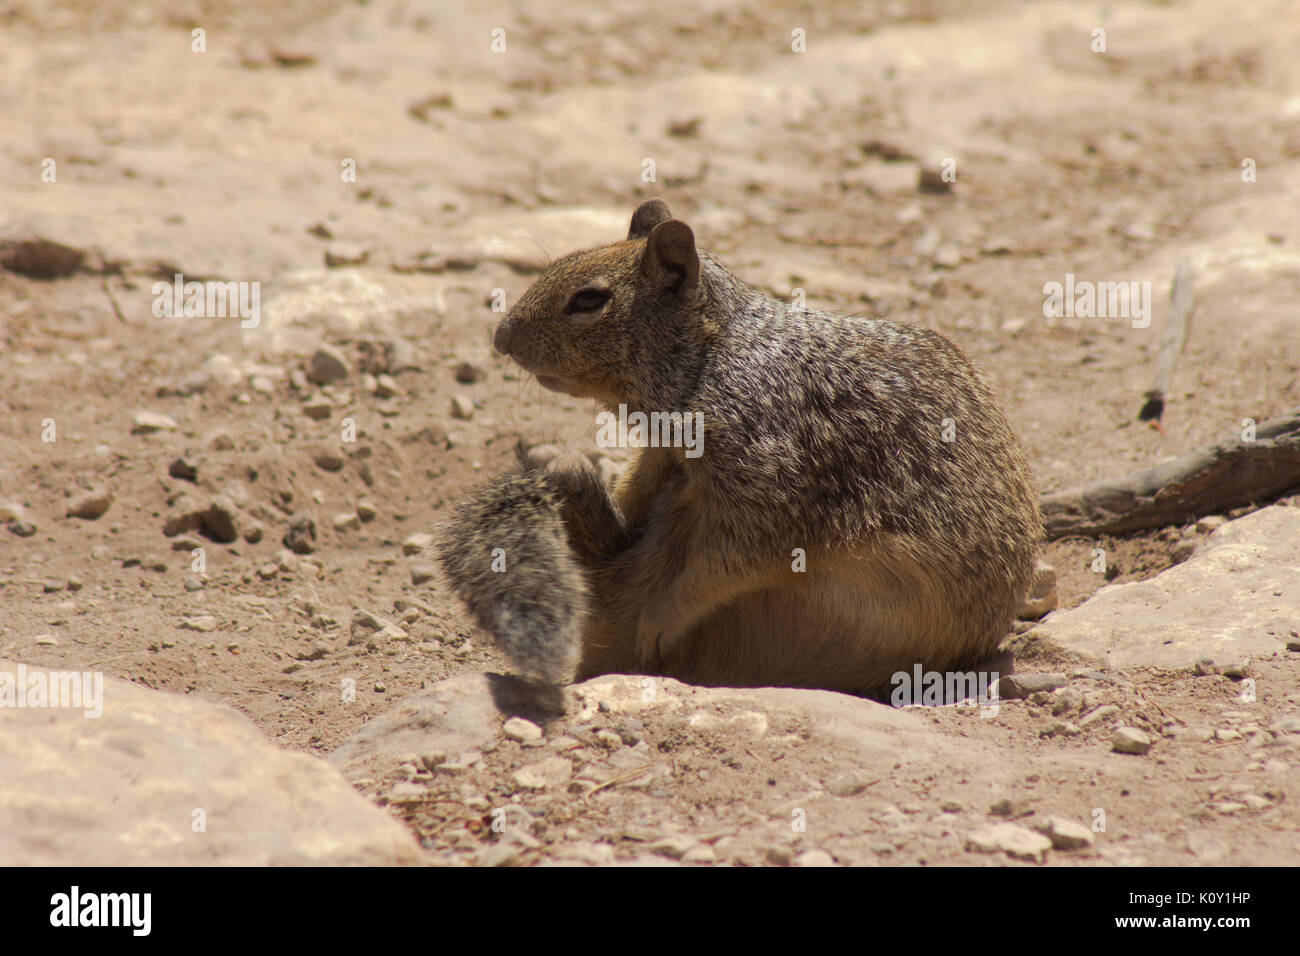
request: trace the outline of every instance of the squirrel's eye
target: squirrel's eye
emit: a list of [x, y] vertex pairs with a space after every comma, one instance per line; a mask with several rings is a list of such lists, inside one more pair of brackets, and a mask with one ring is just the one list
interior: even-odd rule
[[609, 299], [611, 294], [608, 290], [591, 287], [586, 287], [574, 294], [565, 310], [566, 314], [595, 311], [604, 305]]

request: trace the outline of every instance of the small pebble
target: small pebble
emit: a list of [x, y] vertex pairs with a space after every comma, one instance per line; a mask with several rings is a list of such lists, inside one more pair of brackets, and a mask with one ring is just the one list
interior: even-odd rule
[[515, 716], [506, 721], [503, 727], [503, 733], [507, 738], [523, 742], [540, 740], [543, 735], [542, 729], [536, 724], [526, 719]]
[[1115, 729], [1112, 739], [1113, 750], [1120, 753], [1141, 755], [1145, 754], [1150, 750], [1152, 743], [1148, 735], [1141, 730], [1130, 727], [1122, 726]]
[[451, 404], [451, 413], [454, 418], [462, 420], [469, 420], [473, 415], [475, 408], [472, 400], [464, 395], [458, 395], [453, 397]]

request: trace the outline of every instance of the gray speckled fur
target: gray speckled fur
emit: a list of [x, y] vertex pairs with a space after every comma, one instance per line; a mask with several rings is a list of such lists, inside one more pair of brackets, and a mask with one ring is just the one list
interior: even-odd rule
[[[579, 654], [581, 632], [589, 601], [587, 586], [562, 522], [561, 503], [546, 475], [540, 473], [503, 475], [477, 490], [458, 507], [439, 535], [438, 548], [441, 563], [455, 591], [465, 602], [476, 622], [491, 634], [521, 674], [554, 685], [570, 679]], [[504, 552], [505, 571], [493, 570], [494, 550], [500, 548]]]

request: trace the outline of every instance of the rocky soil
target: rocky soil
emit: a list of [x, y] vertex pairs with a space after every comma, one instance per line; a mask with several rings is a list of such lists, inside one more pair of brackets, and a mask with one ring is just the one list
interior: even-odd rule
[[[1142, 468], [1300, 406], [1300, 5], [1147, 4], [830, 2], [811, 6], [763, 0], [632, 2], [441, 5], [299, 2], [233, 11], [222, 3], [0, 1], [0, 266], [0, 667], [104, 672], [105, 718], [0, 709], [0, 857], [29, 862], [294, 862], [1085, 865], [1291, 864], [1300, 848], [1300, 513], [1296, 496], [1146, 535], [1049, 543], [1061, 609], [1009, 639], [995, 669], [1030, 677], [997, 710], [955, 706], [897, 708], [818, 691], [709, 689], [616, 675], [570, 689], [566, 717], [510, 716], [503, 662], [452, 597], [423, 548], [445, 509], [484, 477], [510, 466], [516, 442], [576, 447], [613, 475], [626, 454], [596, 447], [592, 406], [545, 391], [490, 350], [491, 329], [551, 256], [622, 237], [638, 201], [661, 195], [736, 272], [777, 296], [925, 325], [953, 337], [985, 371], [1024, 442], [1044, 493]], [[1171, 278], [1180, 257], [1197, 267], [1196, 316], [1160, 431], [1135, 420], [1154, 372]], [[1065, 277], [1152, 283], [1152, 320], [1045, 318], [1043, 285]], [[258, 317], [161, 315], [155, 283], [185, 279], [258, 284]], [[71, 833], [96, 828], [107, 855], [91, 858]], [[193, 829], [194, 808], [223, 825]], [[932, 179], [953, 158], [956, 182]]]

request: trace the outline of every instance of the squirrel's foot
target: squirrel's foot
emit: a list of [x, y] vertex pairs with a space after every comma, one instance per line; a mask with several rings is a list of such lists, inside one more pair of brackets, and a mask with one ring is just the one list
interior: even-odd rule
[[679, 618], [670, 602], [662, 599], [657, 601], [653, 600], [643, 608], [638, 623], [636, 648], [638, 661], [642, 666], [658, 667], [671, 653], [679, 642], [683, 632]]

